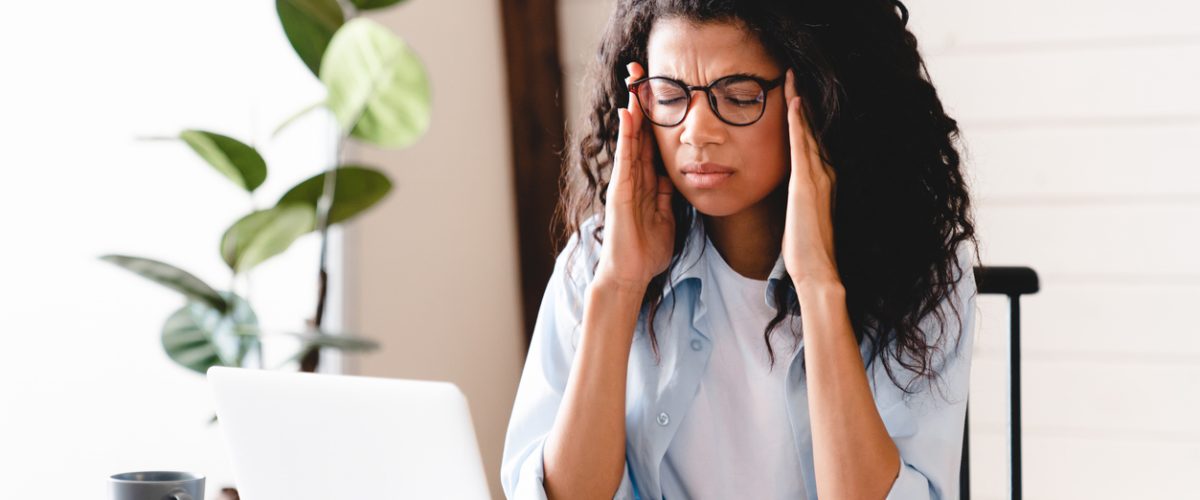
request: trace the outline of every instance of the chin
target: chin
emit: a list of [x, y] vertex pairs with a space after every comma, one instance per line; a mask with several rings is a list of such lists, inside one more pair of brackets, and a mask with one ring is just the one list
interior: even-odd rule
[[685, 196], [685, 198], [690, 204], [694, 206], [699, 213], [710, 217], [723, 217], [739, 213], [749, 205], [742, 200], [731, 199], [731, 197], [718, 193], [707, 192], [698, 194], [693, 196]]

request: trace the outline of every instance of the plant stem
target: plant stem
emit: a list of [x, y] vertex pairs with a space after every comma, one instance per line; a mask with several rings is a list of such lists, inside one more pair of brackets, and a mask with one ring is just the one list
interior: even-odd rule
[[[326, 172], [322, 193], [317, 204], [317, 229], [320, 234], [320, 246], [318, 284], [318, 294], [315, 315], [309, 322], [310, 328], [317, 332], [321, 331], [327, 297], [328, 276], [327, 267], [328, 239], [328, 219], [334, 201], [336, 190], [336, 175], [344, 151], [343, 146], [349, 132], [339, 137], [337, 142], [334, 163]], [[300, 362], [300, 368], [302, 372], [315, 372], [319, 366], [320, 358], [320, 346], [314, 345], [307, 348]]]

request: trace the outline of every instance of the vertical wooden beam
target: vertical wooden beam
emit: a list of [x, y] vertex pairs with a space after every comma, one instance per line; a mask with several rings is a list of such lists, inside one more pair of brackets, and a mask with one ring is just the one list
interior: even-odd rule
[[564, 142], [564, 113], [559, 101], [562, 85], [562, 71], [558, 47], [557, 0], [500, 0], [506, 56], [514, 183], [517, 214], [524, 329], [527, 343], [531, 337], [541, 299], [552, 270], [555, 256], [553, 252], [555, 230], [550, 225], [557, 200], [561, 162], [559, 152]]

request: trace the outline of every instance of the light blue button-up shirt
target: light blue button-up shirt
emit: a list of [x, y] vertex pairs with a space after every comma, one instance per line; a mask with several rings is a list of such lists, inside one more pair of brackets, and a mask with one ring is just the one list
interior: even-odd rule
[[[662, 499], [660, 469], [666, 450], [689, 409], [710, 358], [713, 334], [707, 320], [707, 304], [717, 298], [701, 285], [707, 280], [707, 268], [700, 259], [705, 236], [701, 217], [696, 212], [683, 253], [669, 280], [654, 323], [662, 362], [656, 365], [646, 327], [647, 307], [640, 312], [628, 365], [626, 408], [626, 468], [615, 499]], [[943, 355], [932, 360], [941, 377], [935, 391], [920, 381], [912, 386], [921, 392], [906, 396], [894, 383], [880, 364], [891, 360], [868, 363], [869, 341], [859, 346], [878, 411], [901, 456], [900, 472], [886, 498], [890, 500], [958, 499], [961, 450], [973, 342], [976, 287], [968, 245], [959, 246], [958, 258], [964, 272], [953, 296], [941, 304], [948, 328], [961, 328], [961, 342], [954, 344], [960, 332], [948, 332]], [[506, 435], [501, 472], [503, 490], [510, 499], [545, 499], [543, 448], [559, 408], [582, 331], [584, 296], [600, 251], [590, 235], [598, 220], [594, 217], [583, 224], [586, 245], [570, 263], [567, 258], [581, 242], [573, 235], [558, 257], [542, 301]], [[795, 442], [809, 499], [817, 499], [806, 381], [800, 365], [804, 349], [802, 338], [792, 359], [777, 358], [777, 363], [789, 361], [786, 392], [791, 429], [763, 429]], [[780, 255], [769, 278], [764, 300], [775, 309], [774, 289], [784, 277], [785, 267]], [[921, 320], [922, 329], [935, 339], [938, 323], [932, 315]], [[901, 366], [892, 365], [897, 378], [904, 384], [913, 375]], [[957, 322], [949, 300], [957, 300], [962, 322]], [[565, 272], [568, 265], [572, 267], [570, 280]]]

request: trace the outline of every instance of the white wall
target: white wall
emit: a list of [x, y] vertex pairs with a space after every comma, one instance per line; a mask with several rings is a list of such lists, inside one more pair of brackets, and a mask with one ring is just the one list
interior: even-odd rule
[[498, 2], [492, 0], [411, 1], [377, 17], [406, 40], [424, 61], [432, 83], [433, 115], [429, 133], [409, 149], [387, 152], [359, 146], [348, 151], [351, 157], [385, 168], [396, 185], [390, 197], [346, 229], [347, 328], [380, 340], [383, 350], [348, 362], [356, 374], [451, 381], [459, 385], [469, 400], [493, 497], [504, 498], [498, 481], [503, 440], [525, 352], [520, 311], [520, 295], [504, 53]]
[[[1039, 271], [1043, 291], [1023, 300], [1024, 492], [1029, 499], [1094, 498], [1182, 498], [1195, 496], [1191, 471], [1200, 469], [1200, 434], [1194, 424], [1200, 401], [1192, 381], [1200, 378], [1200, 330], [1191, 314], [1200, 300], [1200, 169], [1195, 155], [1200, 139], [1200, 7], [1193, 3], [1162, 0], [1143, 2], [1063, 0], [910, 0], [906, 4], [936, 86], [951, 115], [959, 120], [969, 149], [965, 167], [974, 186], [984, 265], [1025, 265]], [[972, 380], [972, 475], [974, 499], [1007, 498], [1006, 379], [1007, 300], [984, 296], [980, 301], [981, 324]], [[582, 110], [577, 86], [612, 4], [611, 0], [561, 0], [560, 9], [568, 87], [565, 101], [573, 118]]]
[[[289, 112], [321, 97], [319, 87], [287, 45], [270, 2], [219, 0], [91, 2], [78, 1], [7, 3], [0, 21], [0, 208], [5, 226], [0, 242], [0, 347], [0, 498], [102, 498], [109, 474], [130, 470], [183, 469], [207, 474], [210, 499], [233, 478], [219, 428], [207, 425], [213, 410], [205, 379], [172, 363], [163, 353], [159, 338], [164, 319], [184, 302], [178, 295], [97, 259], [103, 253], [124, 253], [158, 258], [186, 268], [220, 289], [229, 286], [229, 274], [216, 251], [223, 229], [250, 208], [247, 197], [179, 142], [139, 142], [137, 136], [174, 134], [184, 127], [207, 128], [259, 143], [272, 169], [256, 203], [269, 205], [292, 184], [317, 172], [332, 151], [321, 119], [304, 121], [274, 142], [269, 133]], [[312, 313], [316, 287], [316, 238], [310, 234], [280, 259], [264, 263], [254, 275], [251, 298], [266, 329], [298, 329]], [[333, 326], [341, 314], [334, 296]], [[267, 358], [284, 357], [283, 344]]]
[[[986, 263], [1029, 265], [1042, 277], [1042, 292], [1022, 301], [1026, 497], [1030, 498], [1183, 498], [1195, 495], [1189, 472], [1200, 467], [1200, 434], [1194, 425], [1200, 394], [1190, 383], [1200, 375], [1200, 329], [1188, 313], [1200, 299], [1200, 174], [1195, 153], [1200, 131], [1200, 30], [1194, 22], [1200, 8], [1188, 2], [1050, 1], [912, 1], [910, 11], [936, 83], [968, 140]], [[1005, 372], [1006, 300], [987, 300], [973, 383], [973, 474], [979, 498], [1002, 498], [1005, 490]]]

